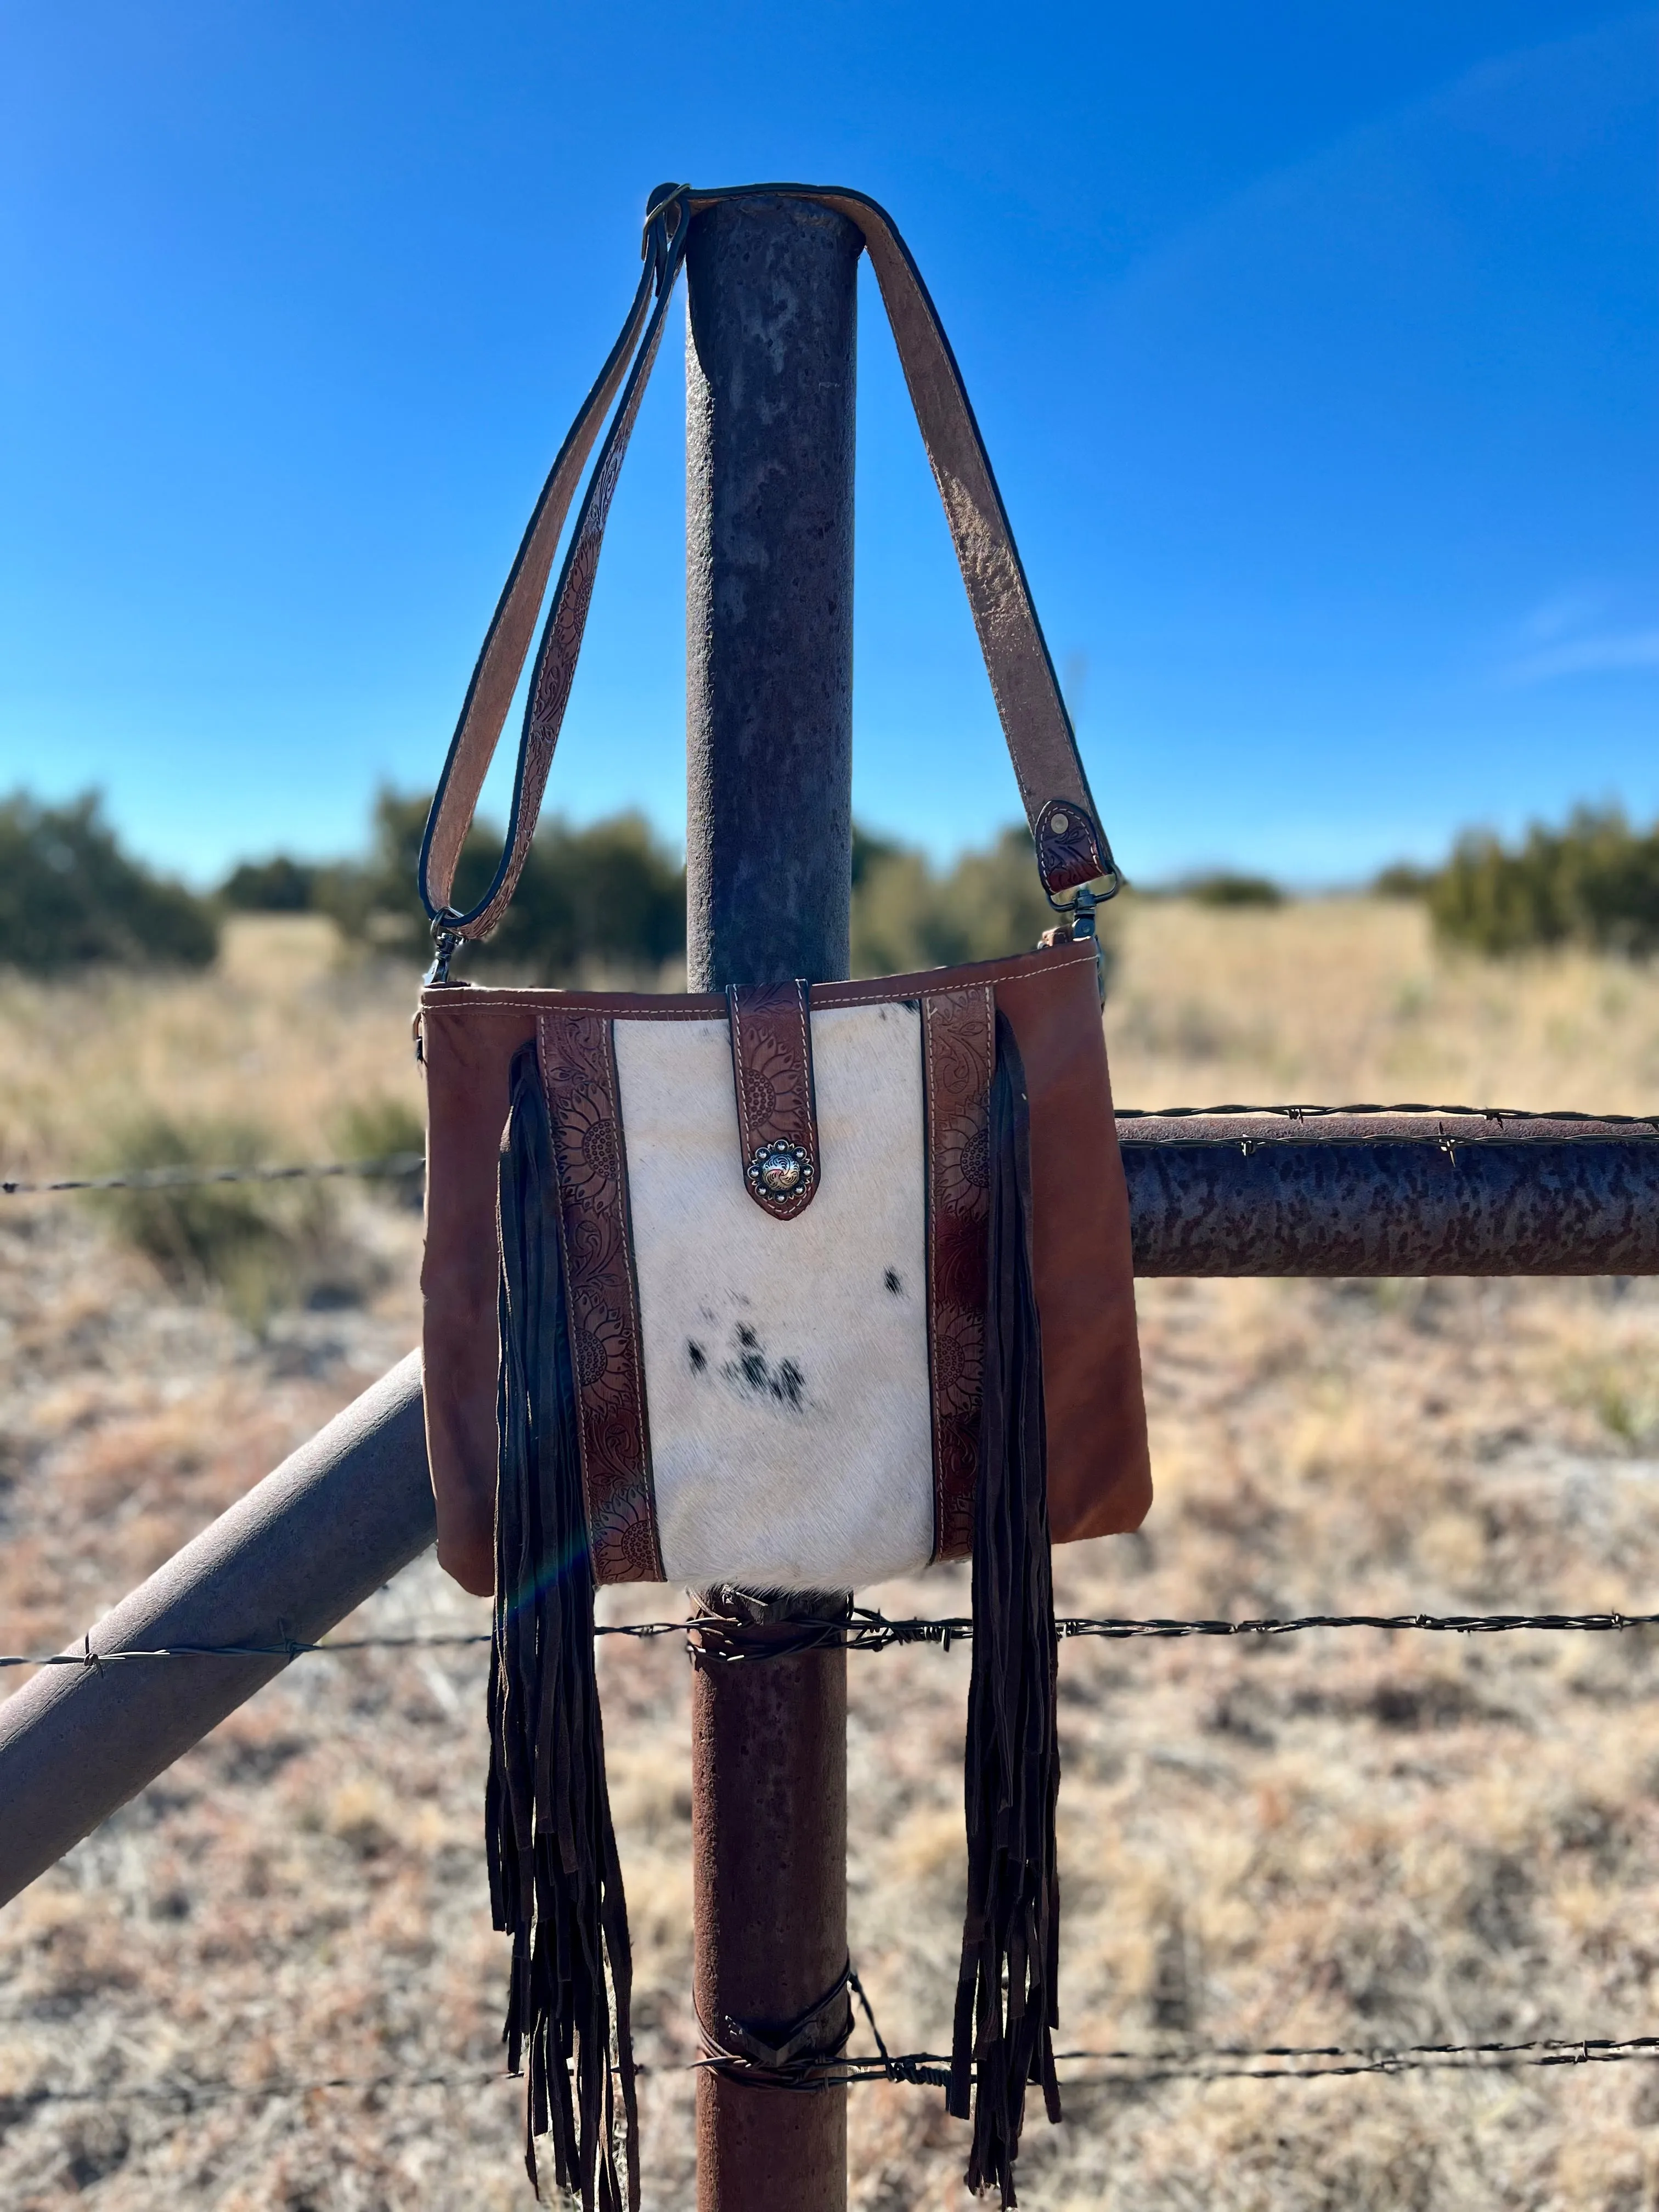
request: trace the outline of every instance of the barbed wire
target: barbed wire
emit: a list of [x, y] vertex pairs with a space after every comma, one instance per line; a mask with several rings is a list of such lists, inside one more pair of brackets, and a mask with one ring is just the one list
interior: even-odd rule
[[25, 2112], [38, 2106], [63, 2103], [118, 2104], [151, 2100], [175, 2105], [185, 2112], [210, 2103], [240, 2100], [301, 2099], [319, 2092], [355, 2090], [365, 2093], [434, 2087], [485, 2087], [514, 2077], [495, 2072], [457, 2072], [321, 2077], [303, 2081], [277, 2080], [263, 2083], [240, 2083], [222, 2081], [180, 2081], [100, 2086], [82, 2088], [42, 2085], [0, 2094], [0, 2124], [13, 2123]]
[[[1517, 1632], [1611, 1633], [1659, 1626], [1659, 1613], [1520, 1613], [1486, 1614], [1331, 1613], [1250, 1619], [1059, 1617], [1055, 1627], [1060, 1640], [1166, 1640], [1192, 1638], [1270, 1638], [1308, 1632], [1366, 1630], [1472, 1636]], [[922, 1616], [891, 1619], [878, 1610], [855, 1607], [847, 1617], [794, 1617], [757, 1632], [723, 1615], [699, 1613], [681, 1620], [595, 1625], [594, 1636], [651, 1640], [679, 1634], [696, 1638], [696, 1654], [714, 1662], [744, 1663], [835, 1648], [868, 1654], [907, 1646], [933, 1646], [946, 1650], [973, 1638], [971, 1616]], [[94, 1650], [87, 1636], [81, 1650], [45, 1653], [0, 1653], [0, 1668], [70, 1667], [94, 1671], [108, 1663], [209, 1658], [293, 1660], [314, 1654], [488, 1646], [489, 1632], [454, 1632], [306, 1640], [289, 1638], [263, 1644], [177, 1644]]]
[[240, 1183], [271, 1183], [294, 1180], [358, 1177], [369, 1179], [410, 1176], [425, 1170], [424, 1152], [402, 1152], [380, 1157], [351, 1161], [206, 1168], [180, 1165], [137, 1170], [98, 1176], [82, 1176], [36, 1181], [12, 1178], [0, 1180], [0, 1195], [11, 1196], [122, 1190], [166, 1190]]
[[[1424, 2045], [1399, 2047], [1218, 2045], [1177, 2052], [1069, 2050], [1055, 2053], [1057, 2064], [1107, 2066], [1104, 2074], [1061, 2075], [1061, 2090], [1154, 2087], [1181, 2081], [1336, 2079], [1427, 2072], [1498, 2073], [1524, 2069], [1659, 2059], [1659, 2035], [1624, 2039], [1583, 2038]], [[40, 2085], [0, 2094], [0, 2123], [13, 2123], [32, 2111], [52, 2104], [159, 2102], [186, 2112], [216, 2101], [298, 2100], [325, 2092], [379, 2094], [428, 2089], [482, 2089], [517, 2077], [483, 2069], [322, 2077], [249, 2083], [216, 2080], [100, 2085], [87, 2088]], [[919, 2052], [846, 2057], [827, 2065], [811, 2085], [823, 2090], [884, 2081], [903, 2086], [943, 2087], [948, 2084], [950, 2060], [945, 2053]], [[672, 2065], [640, 2064], [635, 2071], [646, 2078], [698, 2071], [700, 2061]]]
[[1544, 1110], [1407, 1102], [1389, 1104], [1373, 1103], [1334, 1105], [1307, 1103], [1235, 1103], [1206, 1106], [1176, 1106], [1154, 1109], [1115, 1108], [1115, 1117], [1119, 1122], [1147, 1119], [1174, 1120], [1248, 1115], [1271, 1116], [1300, 1121], [1330, 1117], [1369, 1117], [1386, 1115], [1443, 1116], [1478, 1119], [1496, 1126], [1510, 1122], [1540, 1121], [1644, 1128], [1659, 1135], [1659, 1114], [1642, 1115], [1569, 1109]]
[[[1055, 1629], [1061, 1642], [1084, 1638], [1164, 1640], [1194, 1638], [1265, 1638], [1313, 1631], [1362, 1629], [1472, 1635], [1522, 1631], [1606, 1632], [1659, 1626], [1659, 1613], [1529, 1613], [1439, 1615], [1421, 1611], [1391, 1614], [1353, 1613], [1237, 1620], [1203, 1618], [1058, 1617]], [[697, 1614], [681, 1625], [697, 1634], [700, 1654], [716, 1659], [747, 1660], [839, 1645], [849, 1650], [873, 1652], [906, 1645], [933, 1644], [948, 1650], [953, 1643], [972, 1639], [971, 1616], [889, 1618], [877, 1610], [855, 1607], [846, 1619], [801, 1617], [752, 1638], [742, 1626], [719, 1615]]]
[[[488, 1632], [375, 1637], [313, 1642], [289, 1638], [266, 1644], [179, 1644], [94, 1650], [87, 1637], [81, 1650], [47, 1654], [0, 1653], [0, 1669], [23, 1667], [70, 1667], [96, 1672], [106, 1664], [134, 1662], [195, 1659], [278, 1659], [289, 1661], [316, 1653], [487, 1645], [492, 1639]], [[668, 1633], [684, 1624], [650, 1624], [650, 1633]], [[595, 1633], [631, 1632], [599, 1629]]]
[[[1476, 2073], [1659, 2058], [1659, 2035], [1619, 2039], [1607, 2038], [1553, 2039], [1387, 2047], [1219, 2045], [1184, 2052], [1068, 2050], [1054, 2052], [1056, 2065], [1094, 2064], [1115, 2069], [1102, 2075], [1061, 2075], [1062, 2090], [1123, 2086], [1139, 2087], [1180, 2081], [1205, 2081], [1237, 2079], [1303, 2080], [1439, 2071]], [[947, 2054], [929, 2051], [891, 2054], [884, 2051], [878, 2055], [848, 2055], [830, 2062], [797, 2086], [820, 2089], [883, 2081], [916, 2086], [949, 2086], [951, 2063]]]
[[[0, 1196], [20, 1196], [120, 1190], [166, 1190], [241, 1183], [265, 1183], [302, 1179], [404, 1177], [422, 1171], [426, 1164], [423, 1152], [406, 1151], [368, 1159], [207, 1168], [180, 1165], [42, 1180], [0, 1178]], [[1142, 1109], [1117, 1106], [1115, 1115], [1119, 1123], [1255, 1115], [1302, 1122], [1333, 1117], [1440, 1116], [1480, 1121], [1492, 1125], [1540, 1122], [1642, 1129], [1659, 1137], [1659, 1114], [1644, 1115], [1567, 1109], [1536, 1109], [1407, 1102], [1388, 1104], [1375, 1102], [1334, 1105], [1312, 1103], [1231, 1103]]]

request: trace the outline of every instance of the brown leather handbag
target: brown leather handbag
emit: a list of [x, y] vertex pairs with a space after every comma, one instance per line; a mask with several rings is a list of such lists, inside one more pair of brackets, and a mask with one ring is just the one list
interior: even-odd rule
[[[969, 1729], [969, 1899], [950, 2106], [975, 2120], [969, 2182], [1011, 2186], [1026, 2081], [1057, 2111], [1051, 2051], [1058, 1922], [1054, 1871], [1054, 1658], [1048, 1544], [1137, 1527], [1151, 1500], [1127, 1209], [1103, 1046], [1091, 885], [1116, 878], [979, 432], [932, 301], [888, 216], [858, 193], [769, 185], [839, 210], [861, 230], [879, 283], [957, 553], [1056, 926], [1041, 947], [1011, 959], [869, 981], [790, 984], [684, 996], [479, 988], [449, 975], [455, 951], [499, 923], [529, 850], [585, 624], [607, 511], [696, 212], [722, 195], [665, 190], [647, 211], [644, 275], [620, 337], [544, 487], [482, 651], [433, 805], [420, 870], [439, 953], [418, 1017], [429, 1111], [424, 1347], [426, 1417], [442, 1564], [469, 1589], [495, 1592], [489, 1833], [496, 1920], [516, 1941], [509, 2056], [530, 2049], [532, 2131], [553, 2131], [559, 2179], [602, 2204], [621, 2201], [611, 2151], [613, 2081], [630, 2118], [625, 1917], [605, 1786], [591, 1644], [595, 1583], [659, 1580], [766, 1591], [842, 1591], [945, 1560], [972, 1558], [975, 1634]], [[450, 902], [457, 862], [528, 650], [567, 510], [608, 414], [534, 663], [504, 855], [487, 895], [466, 912]]]

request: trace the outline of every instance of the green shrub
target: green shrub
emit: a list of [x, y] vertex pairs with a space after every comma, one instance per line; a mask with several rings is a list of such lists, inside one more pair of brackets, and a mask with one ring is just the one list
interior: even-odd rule
[[[334, 1194], [327, 1185], [299, 1180], [128, 1188], [92, 1194], [91, 1202], [122, 1238], [151, 1259], [172, 1287], [189, 1296], [216, 1295], [247, 1327], [262, 1330], [276, 1311], [307, 1302], [343, 1304], [361, 1295], [355, 1260], [340, 1238]], [[112, 1173], [255, 1166], [272, 1160], [273, 1146], [267, 1133], [255, 1123], [222, 1121], [181, 1121], [158, 1112], [140, 1116], [118, 1133], [105, 1154], [104, 1171]]]
[[1002, 957], [1030, 950], [1058, 919], [1042, 889], [1029, 832], [1024, 827], [1011, 827], [986, 850], [965, 854], [943, 875], [936, 875], [921, 854], [855, 831], [852, 932], [852, 973], [856, 976], [883, 975]]
[[855, 820], [852, 825], [851, 848], [851, 883], [855, 893], [872, 869], [881, 862], [899, 857], [907, 849], [896, 842], [865, 830]]
[[1183, 879], [1176, 887], [1178, 895], [1214, 908], [1274, 908], [1285, 903], [1285, 894], [1279, 885], [1267, 877], [1227, 871], [1212, 871]]
[[0, 803], [0, 962], [43, 976], [99, 963], [149, 966], [204, 966], [216, 955], [218, 932], [212, 905], [173, 880], [157, 876], [125, 854], [101, 815], [100, 798], [91, 792], [63, 807], [45, 807], [20, 791]]
[[1489, 833], [1471, 832], [1460, 839], [1449, 860], [1430, 884], [1427, 901], [1437, 933], [1444, 941], [1498, 956], [1571, 942], [1644, 957], [1659, 950], [1659, 823], [1644, 835], [1632, 831], [1620, 811], [1578, 809], [1561, 831], [1534, 824], [1520, 845], [1511, 850]]
[[[380, 1161], [404, 1155], [422, 1155], [425, 1147], [425, 1126], [420, 1115], [404, 1100], [382, 1097], [353, 1103], [337, 1117], [332, 1131], [339, 1158], [355, 1162]], [[404, 1175], [363, 1179], [364, 1190], [392, 1204], [420, 1210], [423, 1196], [423, 1175], [417, 1171]]]
[[315, 866], [279, 854], [264, 861], [240, 863], [225, 880], [218, 894], [227, 906], [242, 911], [283, 913], [304, 912], [314, 907], [320, 871]]
[[651, 978], [666, 963], [683, 957], [685, 950], [685, 873], [681, 862], [657, 841], [641, 814], [624, 813], [578, 831], [556, 819], [538, 836], [513, 904], [488, 952], [502, 964], [536, 969], [549, 979], [574, 975], [591, 964]]
[[[595, 968], [648, 980], [684, 950], [684, 872], [678, 860], [653, 836], [642, 816], [628, 812], [578, 830], [556, 817], [538, 830], [511, 905], [493, 938], [463, 952], [461, 973], [501, 971], [548, 983], [569, 983]], [[430, 929], [416, 890], [416, 866], [429, 801], [387, 791], [377, 801], [372, 848], [367, 861], [318, 871], [313, 902], [332, 915], [345, 936], [423, 963], [431, 957]], [[475, 824], [465, 843], [456, 878], [455, 902], [464, 908], [484, 895], [498, 860], [501, 840], [489, 826]]]
[[1437, 879], [1437, 872], [1404, 861], [1392, 864], [1380, 871], [1373, 879], [1370, 887], [1372, 896], [1392, 900], [1411, 901], [1426, 898]]

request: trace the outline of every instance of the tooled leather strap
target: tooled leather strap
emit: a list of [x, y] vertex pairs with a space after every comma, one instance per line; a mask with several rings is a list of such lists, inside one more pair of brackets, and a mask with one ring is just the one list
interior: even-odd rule
[[[1007, 518], [957, 363], [921, 275], [889, 216], [867, 196], [841, 189], [773, 183], [719, 191], [659, 186], [647, 206], [644, 273], [617, 343], [581, 409], [538, 501], [484, 642], [434, 798], [420, 861], [421, 895], [435, 926], [461, 938], [487, 937], [502, 917], [527, 855], [582, 639], [608, 509], [684, 256], [690, 216], [725, 199], [801, 197], [842, 213], [861, 233], [875, 272], [952, 538], [1047, 891], [1053, 896], [1115, 872]], [[522, 668], [562, 527], [580, 475], [619, 386], [623, 394], [584, 497], [537, 655], [526, 712], [506, 847], [489, 890], [465, 913], [450, 905], [456, 866]]]
[[941, 498], [1046, 889], [1051, 896], [1116, 872], [1087, 784], [1074, 736], [1006, 514], [954, 354], [916, 264], [886, 212], [862, 193], [775, 185], [751, 190], [811, 198], [842, 213], [860, 229], [879, 286], [930, 465]]

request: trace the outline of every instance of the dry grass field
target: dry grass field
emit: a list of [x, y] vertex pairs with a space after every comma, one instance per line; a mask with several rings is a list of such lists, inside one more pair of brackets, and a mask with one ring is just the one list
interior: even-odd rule
[[[1364, 1632], [1254, 1644], [1069, 1644], [1062, 1655], [1063, 2045], [1175, 2054], [1223, 2045], [1361, 2045], [1659, 2033], [1659, 1649], [1650, 1634], [1455, 1638]], [[459, 2212], [525, 2204], [517, 2087], [495, 2079], [503, 1960], [489, 1922], [480, 1841], [484, 1654], [469, 1649], [304, 1659], [0, 1916], [0, 2200], [10, 2211]], [[1144, 1534], [1060, 1554], [1061, 1608], [1135, 1615], [1659, 1605], [1659, 1298], [1649, 1283], [1143, 1284], [1141, 1304], [1158, 1498]], [[332, 1251], [333, 1295], [249, 1318], [170, 1285], [80, 1200], [0, 1200], [0, 1650], [60, 1645], [413, 1342], [417, 1224], [391, 1196], [343, 1189], [313, 1231]], [[1128, 1104], [1411, 1099], [1650, 1111], [1659, 1098], [1659, 975], [1576, 954], [1500, 967], [1437, 957], [1413, 908], [1353, 900], [1235, 913], [1126, 901], [1109, 1025], [1117, 1095]], [[1020, 2200], [1036, 2212], [1390, 2212], [1659, 2208], [1659, 2062], [1504, 2073], [1079, 2087], [1060, 2129], [1030, 2126]], [[0, 1170], [38, 1174], [106, 1158], [145, 1113], [257, 1129], [271, 1158], [331, 1154], [343, 1104], [417, 1103], [404, 977], [342, 964], [308, 923], [246, 923], [234, 931], [221, 969], [185, 981], [0, 987]], [[962, 1886], [960, 1743], [967, 1653], [898, 1652], [851, 1659], [852, 1949], [891, 2045], [938, 2048], [947, 2034]], [[636, 1948], [647, 2203], [657, 2212], [690, 2205], [687, 1666], [668, 1639], [601, 1648], [608, 1740]], [[931, 2092], [877, 2085], [849, 2098], [854, 2203], [865, 2212], [963, 2212], [962, 2133]], [[477, 1626], [483, 1613], [422, 1561], [362, 1609], [357, 1632]], [[891, 1609], [959, 1610], [960, 1575], [875, 1593]], [[678, 1592], [607, 1598], [611, 1615], [659, 1616]]]

